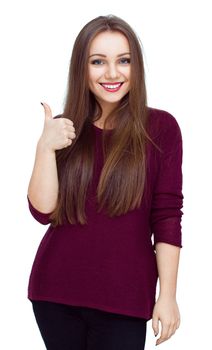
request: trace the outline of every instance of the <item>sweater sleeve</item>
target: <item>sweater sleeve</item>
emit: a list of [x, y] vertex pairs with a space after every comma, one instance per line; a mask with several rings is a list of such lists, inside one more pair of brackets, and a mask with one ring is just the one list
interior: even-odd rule
[[52, 213], [43, 213], [38, 210], [34, 207], [30, 201], [28, 196], [27, 195], [28, 205], [29, 209], [33, 217], [40, 223], [44, 225], [46, 225], [50, 223], [51, 222], [50, 218], [50, 214]]
[[182, 209], [183, 205], [183, 201], [182, 184], [183, 180], [182, 175], [182, 161], [183, 153], [182, 136], [180, 128], [175, 118], [171, 114], [163, 128], [165, 129], [160, 140], [160, 144], [162, 151], [159, 156], [159, 167], [153, 193], [150, 218], [151, 232], [153, 235], [154, 250], [157, 242], [162, 242], [174, 245], [182, 248], [181, 219], [183, 213]]

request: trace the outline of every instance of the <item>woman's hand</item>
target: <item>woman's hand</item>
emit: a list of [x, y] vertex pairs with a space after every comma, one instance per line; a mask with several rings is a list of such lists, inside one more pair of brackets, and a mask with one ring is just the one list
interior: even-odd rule
[[159, 296], [158, 300], [155, 304], [153, 311], [152, 322], [152, 326], [155, 336], [157, 336], [159, 332], [159, 320], [161, 323], [161, 330], [160, 337], [156, 340], [156, 345], [158, 345], [167, 340], [174, 334], [177, 328], [179, 328], [180, 322], [180, 315], [177, 303], [175, 299], [176, 298], [172, 298]]
[[39, 140], [39, 143], [47, 149], [51, 151], [62, 149], [71, 145], [72, 141], [76, 136], [75, 131], [75, 129], [73, 125], [73, 122], [67, 118], [57, 118], [55, 119], [53, 118], [51, 109], [49, 105], [45, 103], [42, 103], [43, 107], [44, 107], [45, 115], [44, 126], [42, 134]]

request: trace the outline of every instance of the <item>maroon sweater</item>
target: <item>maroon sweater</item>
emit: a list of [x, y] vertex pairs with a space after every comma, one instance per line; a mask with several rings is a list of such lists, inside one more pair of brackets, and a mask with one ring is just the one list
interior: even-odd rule
[[[126, 214], [112, 218], [108, 217], [104, 211], [97, 213], [95, 200], [93, 195], [86, 203], [87, 225], [74, 225], [66, 224], [53, 228], [49, 219], [49, 214], [42, 213], [33, 207], [28, 198], [29, 209], [36, 220], [45, 225], [50, 224], [40, 244], [33, 264], [28, 287], [28, 299], [33, 300], [43, 300], [78, 306], [84, 306], [115, 313], [144, 318], [148, 320], [152, 318], [152, 313], [155, 301], [156, 286], [158, 277], [155, 248], [156, 242], [164, 242], [175, 246], [182, 247], [181, 236], [181, 222], [183, 202], [182, 185], [182, 137], [180, 128], [175, 118], [167, 112], [157, 109], [149, 108], [148, 130], [152, 138], [162, 149], [164, 153], [160, 153], [150, 142], [147, 149], [147, 178], [145, 192], [145, 198], [142, 202], [140, 208], [130, 211]], [[96, 149], [94, 183], [96, 187], [103, 163], [103, 155], [101, 151], [102, 129], [93, 125]]]

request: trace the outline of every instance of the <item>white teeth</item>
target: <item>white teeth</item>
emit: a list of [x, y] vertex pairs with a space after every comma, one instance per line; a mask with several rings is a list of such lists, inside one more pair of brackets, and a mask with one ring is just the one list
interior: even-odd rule
[[115, 85], [111, 85], [101, 84], [102, 86], [108, 89], [116, 89], [121, 86], [121, 83]]

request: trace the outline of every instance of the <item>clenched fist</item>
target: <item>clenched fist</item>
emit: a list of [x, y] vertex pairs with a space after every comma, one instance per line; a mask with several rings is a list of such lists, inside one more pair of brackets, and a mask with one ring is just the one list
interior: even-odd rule
[[44, 126], [39, 142], [41, 143], [51, 151], [54, 151], [62, 149], [67, 147], [71, 145], [72, 144], [72, 140], [76, 137], [75, 130], [74, 126], [72, 121], [66, 118], [57, 118], [55, 119], [53, 118], [51, 109], [49, 105], [45, 103], [42, 103], [42, 104], [44, 108], [45, 115]]

